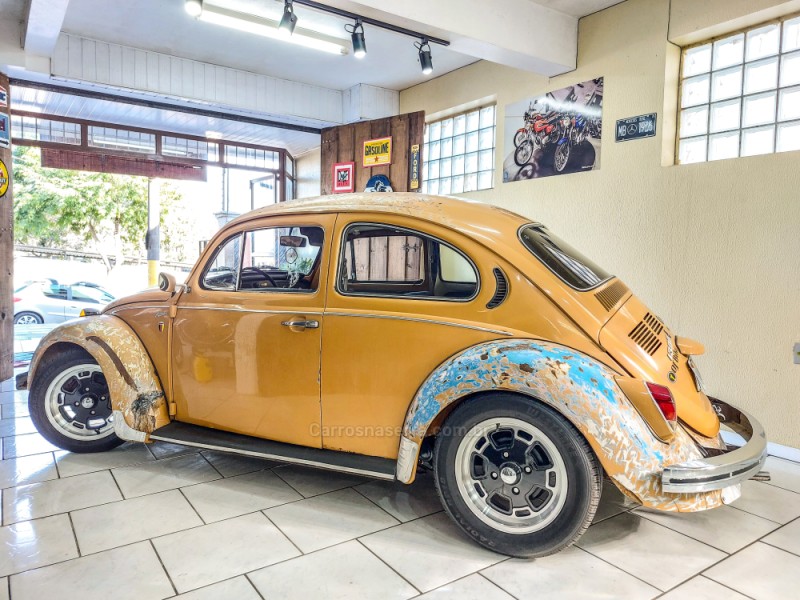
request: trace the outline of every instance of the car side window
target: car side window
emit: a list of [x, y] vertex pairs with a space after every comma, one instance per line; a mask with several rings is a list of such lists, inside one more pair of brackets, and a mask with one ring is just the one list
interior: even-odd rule
[[217, 250], [213, 259], [207, 267], [202, 277], [201, 286], [206, 289], [232, 291], [236, 290], [239, 269], [241, 262], [241, 242], [242, 234], [238, 234], [223, 243]]
[[256, 229], [242, 233], [230, 238], [219, 247], [201, 280], [202, 288], [214, 290], [257, 292], [271, 291], [294, 292], [311, 292], [317, 290], [320, 268], [321, 250], [324, 239], [323, 228], [315, 226], [285, 226]]
[[472, 261], [461, 251], [444, 242], [422, 233], [388, 225], [372, 224], [353, 224], [345, 230], [337, 286], [339, 291], [343, 294], [455, 300], [469, 300], [477, 294], [479, 285], [477, 271]]
[[294, 226], [296, 227], [276, 227], [253, 230], [244, 234], [244, 252], [239, 281], [239, 289], [243, 291], [267, 291], [308, 292], [317, 290], [322, 245], [325, 233], [321, 227]]

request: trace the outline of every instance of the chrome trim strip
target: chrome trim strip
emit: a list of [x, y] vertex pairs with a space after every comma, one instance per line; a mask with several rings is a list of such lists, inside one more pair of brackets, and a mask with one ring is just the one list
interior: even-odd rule
[[132, 304], [113, 308], [113, 309], [107, 313], [110, 314], [115, 315], [117, 312], [127, 310], [159, 309], [163, 310], [168, 309], [169, 304], [164, 304], [155, 306], [149, 305], [140, 305]]
[[690, 461], [666, 467], [662, 473], [662, 490], [669, 493], [698, 493], [727, 488], [750, 478], [760, 471], [767, 457], [767, 444], [764, 429], [752, 416], [731, 405], [714, 398], [708, 398], [720, 417], [721, 422], [743, 437], [746, 441], [745, 445], [724, 454], [704, 459]]
[[397, 320], [432, 324], [456, 327], [513, 337], [513, 333], [507, 331], [495, 330], [476, 326], [438, 320], [396, 316], [392, 315], [364, 314], [336, 312], [326, 312], [325, 316], [335, 316]]
[[150, 439], [194, 447], [238, 454], [242, 455], [268, 459], [295, 464], [299, 464], [333, 471], [357, 474], [385, 480], [394, 481], [396, 476], [390, 474], [351, 467], [342, 467], [327, 463], [302, 459], [292, 458], [277, 454], [262, 453], [229, 448], [229, 447], [179, 440], [151, 433]]
[[177, 305], [178, 310], [204, 310], [223, 311], [270, 314], [293, 314], [316, 315], [320, 316], [324, 313], [313, 311], [308, 311], [300, 309], [296, 310], [274, 310], [252, 309], [246, 309], [234, 306], [226, 307], [187, 306]]

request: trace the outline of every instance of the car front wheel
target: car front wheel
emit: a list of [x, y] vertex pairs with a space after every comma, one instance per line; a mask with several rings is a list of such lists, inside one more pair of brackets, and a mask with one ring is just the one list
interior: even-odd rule
[[27, 311], [16, 314], [14, 318], [14, 324], [21, 325], [42, 324], [43, 320], [41, 316], [32, 312]]
[[59, 356], [58, 360], [52, 360], [42, 365], [36, 372], [29, 394], [29, 404], [30, 416], [39, 433], [51, 443], [68, 451], [79, 453], [107, 451], [124, 442], [114, 434], [112, 406], [107, 382], [99, 366], [88, 354], [76, 349]]
[[600, 498], [602, 481], [600, 469], [589, 445], [570, 423], [552, 409], [536, 401], [511, 394], [497, 393], [490, 396], [476, 397], [457, 407], [449, 417], [437, 437], [435, 456], [436, 485], [446, 510], [458, 525], [477, 542], [492, 550], [516, 557], [544, 556], [559, 551], [575, 542], [590, 525]]

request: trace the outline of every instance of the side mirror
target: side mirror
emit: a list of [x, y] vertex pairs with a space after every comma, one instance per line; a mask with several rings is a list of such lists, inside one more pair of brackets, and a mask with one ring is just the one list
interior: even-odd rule
[[174, 276], [168, 273], [160, 272], [158, 279], [158, 286], [161, 290], [169, 293], [174, 294], [176, 287], [176, 280]]

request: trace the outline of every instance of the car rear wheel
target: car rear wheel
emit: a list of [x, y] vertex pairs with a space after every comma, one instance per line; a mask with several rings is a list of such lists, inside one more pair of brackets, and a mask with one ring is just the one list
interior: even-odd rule
[[590, 446], [574, 427], [554, 410], [536, 401], [511, 394], [498, 393], [468, 400], [453, 411], [437, 437], [435, 456], [436, 485], [446, 510], [458, 525], [477, 542], [492, 550], [519, 557], [546, 556], [571, 545], [590, 525], [600, 498], [602, 482], [601, 472]]
[[35, 313], [26, 311], [17, 314], [14, 318], [14, 324], [21, 325], [42, 324], [43, 320], [41, 316]]
[[59, 355], [58, 359], [41, 365], [34, 376], [29, 395], [29, 408], [32, 421], [42, 436], [56, 446], [77, 453], [108, 451], [124, 442], [114, 434], [112, 406], [107, 382], [98, 364], [88, 354], [78, 350]]

